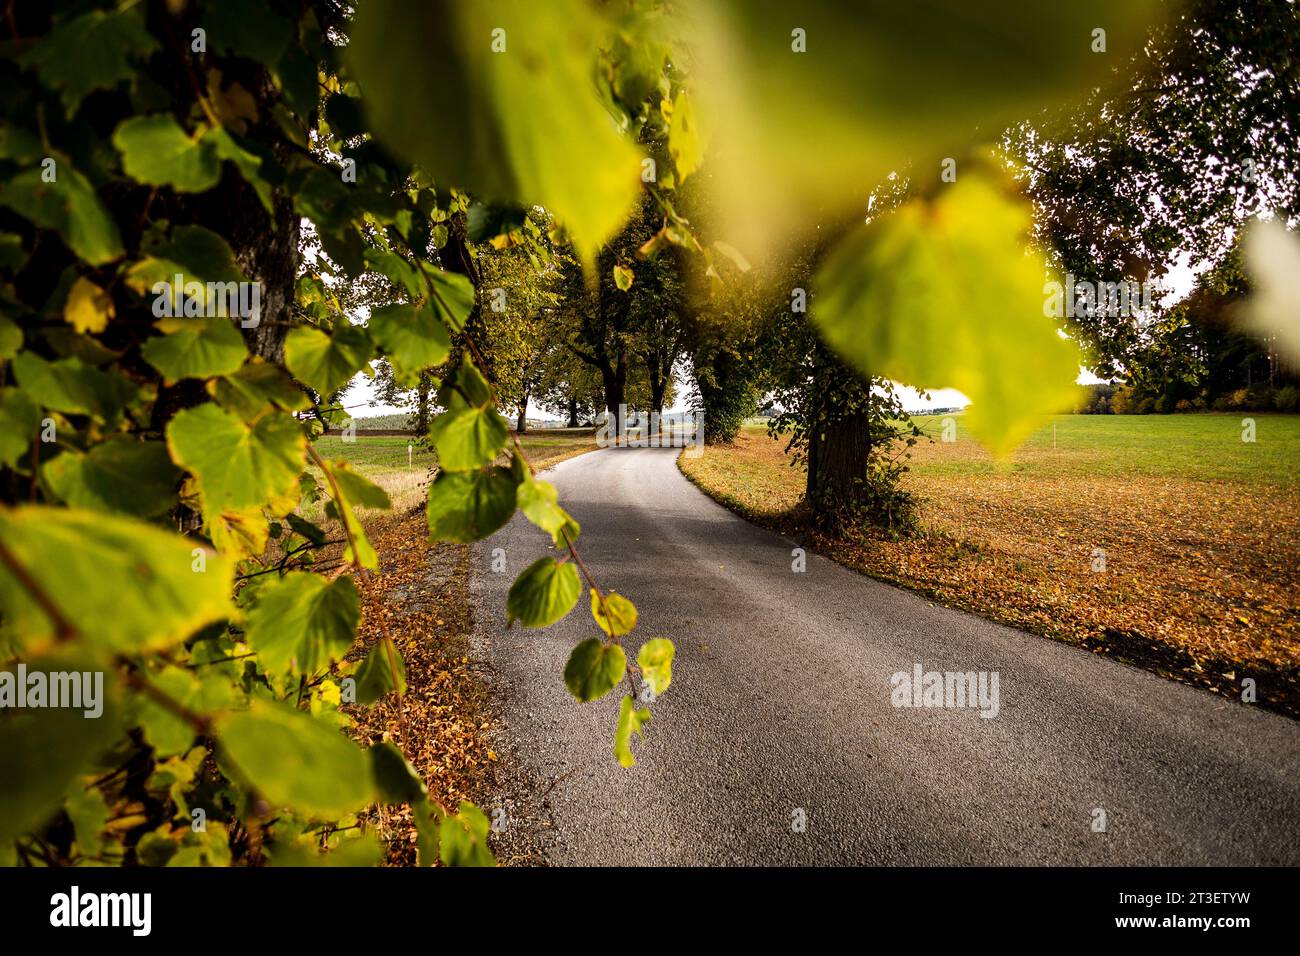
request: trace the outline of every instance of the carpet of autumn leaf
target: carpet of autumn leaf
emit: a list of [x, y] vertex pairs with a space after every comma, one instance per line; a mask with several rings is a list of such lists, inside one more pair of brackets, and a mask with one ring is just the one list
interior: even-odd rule
[[[805, 528], [800, 507], [805, 474], [760, 427], [747, 427], [732, 446], [710, 446], [699, 459], [679, 459], [683, 472], [707, 493], [750, 519], [807, 539], [816, 550], [849, 567], [1010, 625], [1086, 647], [1182, 681], [1237, 697], [1243, 677], [1255, 677], [1261, 705], [1300, 716], [1300, 621], [1295, 604], [1300, 573], [1300, 500], [1295, 481], [1300, 419], [1276, 415], [1273, 448], [1242, 448], [1237, 423], [1208, 415], [1193, 423], [1152, 416], [1106, 416], [1107, 420], [1062, 416], [1060, 444], [1044, 431], [1007, 465], [998, 466], [971, 440], [919, 442], [902, 485], [920, 498], [922, 534], [895, 542], [866, 532], [834, 540]], [[1093, 569], [1103, 551], [1104, 571]]]
[[[428, 542], [428, 525], [421, 503], [398, 514], [358, 511], [381, 561], [381, 574], [364, 574], [359, 582], [362, 615], [357, 644], [347, 658], [359, 662], [387, 630], [405, 660], [407, 692], [400, 700], [391, 694], [371, 706], [348, 708], [356, 722], [351, 734], [366, 743], [387, 739], [399, 747], [425, 782], [432, 797], [451, 808], [464, 798], [491, 810], [485, 799], [500, 788], [500, 759], [492, 747], [496, 721], [491, 693], [480, 663], [473, 660], [469, 640], [473, 627], [469, 596], [469, 546]], [[378, 806], [366, 812], [365, 823], [387, 846], [386, 864], [407, 866], [416, 864], [416, 832], [408, 805]], [[539, 470], [596, 447], [590, 434], [557, 439], [544, 435], [522, 439], [526, 458]], [[375, 477], [399, 502], [412, 486], [403, 466]], [[420, 473], [420, 496], [433, 474], [427, 461]], [[497, 852], [500, 863], [514, 862], [508, 847]]]

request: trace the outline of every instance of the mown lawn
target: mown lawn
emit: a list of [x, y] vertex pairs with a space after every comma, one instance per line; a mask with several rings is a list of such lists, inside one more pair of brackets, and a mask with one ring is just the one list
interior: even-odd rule
[[[805, 477], [760, 425], [748, 425], [732, 447], [709, 447], [700, 459], [680, 459], [682, 471], [713, 497], [756, 520], [809, 538], [813, 545], [846, 565], [1014, 625], [1070, 641], [1224, 693], [1238, 694], [1242, 676], [1255, 675], [1264, 704], [1300, 715], [1300, 617], [1295, 606], [1300, 569], [1300, 415], [1054, 416], [1006, 463], [996, 463], [969, 437], [962, 415], [920, 417], [917, 422], [936, 440], [917, 444], [903, 485], [919, 499], [922, 534], [896, 542], [865, 531], [833, 540], [806, 530], [799, 509]], [[1242, 442], [1243, 417], [1255, 418], [1255, 443]], [[941, 441], [945, 417], [956, 425], [956, 442]]]
[[[1055, 415], [1028, 439], [1008, 465], [998, 465], [969, 435], [963, 415], [918, 417], [914, 420], [937, 441], [937, 446], [923, 445], [914, 455], [919, 472], [937, 475], [987, 474], [1002, 469], [1034, 475], [1089, 475], [1178, 477], [1201, 480], [1231, 480], [1253, 485], [1294, 483], [1300, 458], [1300, 416], [1264, 413], [1165, 415], [1166, 416], [1078, 415]], [[957, 441], [945, 448], [941, 440], [944, 420], [950, 418], [954, 422]], [[1243, 419], [1254, 420], [1255, 442], [1243, 442]]]

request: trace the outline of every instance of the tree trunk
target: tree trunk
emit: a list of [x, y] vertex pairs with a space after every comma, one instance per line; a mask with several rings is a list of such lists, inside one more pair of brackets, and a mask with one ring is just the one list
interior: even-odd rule
[[576, 396], [570, 396], [568, 400], [568, 428], [575, 428], [579, 427], [579, 423], [577, 409], [577, 400]]
[[283, 365], [285, 337], [292, 322], [297, 268], [299, 259], [300, 221], [287, 197], [278, 197], [274, 205], [275, 215], [269, 220], [250, 188], [244, 188], [242, 199], [244, 208], [229, 232], [225, 233], [235, 251], [237, 264], [250, 280], [261, 283], [262, 294], [259, 324], [243, 331], [251, 352], [269, 362]]
[[660, 354], [656, 352], [646, 353], [646, 367], [651, 400], [651, 411], [656, 414], [662, 414], [664, 398], [668, 382], [668, 376], [664, 368], [664, 363]]
[[417, 389], [417, 402], [415, 420], [415, 429], [421, 435], [427, 435], [430, 424], [430, 399], [432, 391], [432, 384], [430, 375], [427, 371], [421, 373]]
[[525, 433], [527, 429], [527, 419], [526, 417], [529, 397], [526, 392], [522, 398], [519, 405], [517, 417], [516, 431], [519, 435]]
[[609, 414], [609, 434], [612, 439], [617, 439], [622, 435], [625, 424], [622, 417], [622, 408], [625, 404], [626, 376], [626, 366], [621, 358], [616, 366], [602, 368], [602, 379], [607, 410]]
[[870, 454], [869, 416], [865, 410], [851, 415], [830, 418], [814, 428], [809, 440], [806, 496], [818, 523], [833, 530], [838, 530], [851, 522], [859, 509], [862, 489]]

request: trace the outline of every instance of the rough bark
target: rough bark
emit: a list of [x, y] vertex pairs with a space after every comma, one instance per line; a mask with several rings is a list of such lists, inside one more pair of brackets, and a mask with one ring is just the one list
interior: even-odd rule
[[864, 411], [847, 415], [830, 417], [812, 431], [809, 438], [806, 496], [819, 523], [831, 526], [839, 526], [849, 521], [858, 508], [861, 486], [866, 477], [871, 448], [868, 414]]

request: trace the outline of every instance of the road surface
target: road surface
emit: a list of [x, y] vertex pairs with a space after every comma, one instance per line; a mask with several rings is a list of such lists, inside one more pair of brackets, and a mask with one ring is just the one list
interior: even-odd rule
[[[504, 629], [504, 597], [515, 575], [549, 548], [549, 539], [521, 517], [473, 550], [478, 648], [494, 671], [521, 781], [509, 805], [523, 807], [542, 859], [553, 864], [615, 865], [662, 864], [1300, 864], [1300, 726], [1289, 719], [1175, 683], [1095, 655], [937, 605], [808, 553], [805, 572], [792, 571], [794, 542], [743, 521], [706, 497], [680, 475], [672, 449], [607, 449], [568, 460], [546, 474], [583, 528], [579, 549], [600, 583], [634, 600], [641, 622], [627, 643], [631, 652], [652, 636], [669, 636], [678, 647], [671, 688], [653, 704], [647, 737], [632, 744], [639, 764], [622, 770], [613, 758], [612, 741], [623, 685], [603, 700], [580, 706], [565, 690], [561, 676], [571, 647], [596, 633], [585, 591], [573, 614], [546, 630]], [[998, 679], [997, 716], [983, 717], [979, 707], [903, 707], [891, 702], [900, 673], [911, 676], [918, 664], [925, 672], [983, 672]], [[495, 548], [503, 548], [508, 573], [491, 571]]]

